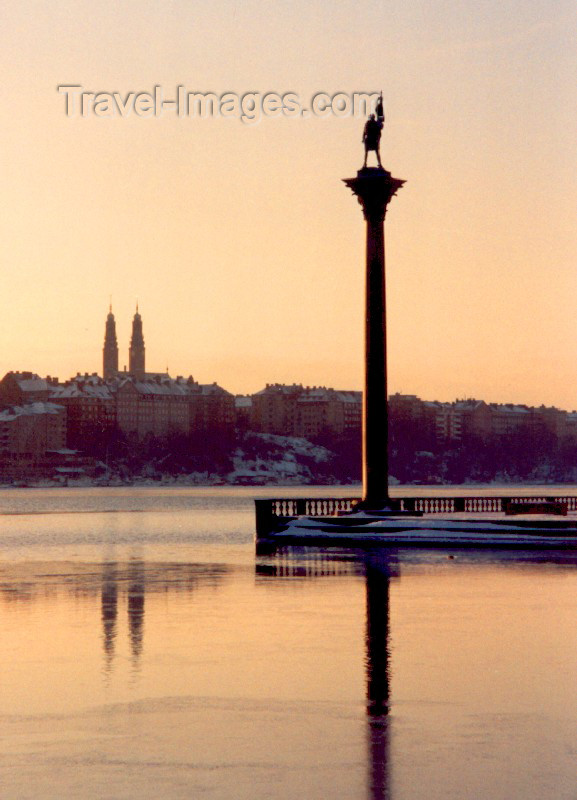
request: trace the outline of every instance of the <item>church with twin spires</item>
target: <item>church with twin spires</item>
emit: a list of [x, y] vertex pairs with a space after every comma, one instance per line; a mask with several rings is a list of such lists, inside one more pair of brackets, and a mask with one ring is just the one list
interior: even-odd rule
[[[132, 323], [132, 332], [129, 350], [128, 374], [137, 380], [143, 380], [145, 376], [145, 349], [142, 320], [137, 304]], [[110, 305], [106, 321], [103, 354], [103, 380], [109, 380], [119, 376], [119, 360], [115, 318]]]

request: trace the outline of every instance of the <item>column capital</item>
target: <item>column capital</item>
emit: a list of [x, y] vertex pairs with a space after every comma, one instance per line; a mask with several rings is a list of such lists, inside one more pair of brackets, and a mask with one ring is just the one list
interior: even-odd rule
[[391, 199], [404, 184], [404, 180], [393, 178], [391, 173], [381, 168], [369, 168], [365, 167], [358, 171], [356, 178], [344, 179], [344, 183], [353, 191], [362, 207], [365, 220], [369, 222], [378, 223], [384, 221], [387, 207]]

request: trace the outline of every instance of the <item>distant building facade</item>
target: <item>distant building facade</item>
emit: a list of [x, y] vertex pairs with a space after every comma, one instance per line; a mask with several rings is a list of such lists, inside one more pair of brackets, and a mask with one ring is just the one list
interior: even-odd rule
[[325, 387], [305, 387], [300, 384], [267, 384], [265, 388], [251, 397], [252, 402], [250, 411], [251, 427], [256, 431], [284, 435], [290, 435], [304, 437], [315, 437], [324, 432], [342, 434], [346, 431], [360, 430], [362, 415], [362, 392], [338, 390]]
[[57, 404], [39, 401], [20, 406], [13, 406], [0, 412], [0, 476], [11, 479], [43, 474], [50, 451], [58, 451], [66, 446], [66, 409]]
[[67, 430], [66, 445], [71, 448], [82, 449], [89, 438], [102, 436], [111, 431], [116, 425], [116, 400], [114, 392], [114, 382], [105, 380], [94, 373], [82, 375], [78, 374], [68, 382], [50, 387], [50, 401], [66, 407], [67, 415]]
[[23, 372], [8, 372], [0, 382], [0, 407], [17, 406], [21, 406], [30, 403], [43, 402], [47, 400], [49, 395], [50, 385], [53, 379], [49, 378], [40, 378], [37, 374], [25, 371]]
[[577, 413], [544, 406], [534, 407], [517, 404], [496, 404], [474, 399], [457, 400], [452, 402], [424, 401], [415, 396], [395, 394], [389, 398], [389, 407], [392, 417], [407, 419], [417, 424], [425, 420], [427, 425], [434, 431], [434, 437], [438, 443], [446, 442], [459, 442], [472, 437], [480, 438], [509, 436], [521, 431], [526, 431], [532, 434], [547, 432], [559, 440], [566, 439], [577, 441]]
[[187, 380], [180, 376], [174, 379], [167, 375], [156, 375], [137, 380], [131, 376], [120, 378], [114, 392], [116, 400], [116, 422], [121, 432], [135, 434], [139, 439], [149, 435], [160, 437], [172, 434], [189, 434], [199, 430], [232, 428], [235, 420], [235, 397], [215, 383], [207, 385], [198, 384], [191, 376]]

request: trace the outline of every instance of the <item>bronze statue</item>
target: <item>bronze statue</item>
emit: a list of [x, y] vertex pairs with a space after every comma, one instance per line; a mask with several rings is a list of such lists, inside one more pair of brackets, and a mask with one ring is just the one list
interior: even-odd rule
[[383, 104], [382, 91], [376, 107], [376, 114], [371, 114], [365, 125], [363, 136], [363, 141], [365, 149], [365, 158], [363, 168], [367, 167], [368, 152], [373, 151], [376, 153], [378, 166], [383, 169], [380, 157], [380, 140], [385, 117]]

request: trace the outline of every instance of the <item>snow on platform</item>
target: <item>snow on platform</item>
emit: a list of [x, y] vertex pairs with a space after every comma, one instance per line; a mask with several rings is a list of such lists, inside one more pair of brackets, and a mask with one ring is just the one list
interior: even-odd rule
[[501, 512], [487, 513], [471, 518], [471, 513], [429, 514], [418, 516], [403, 514], [379, 517], [361, 512], [342, 516], [286, 518], [278, 529], [265, 537], [267, 541], [285, 544], [319, 544], [353, 546], [374, 545], [395, 546], [458, 546], [491, 547], [504, 546], [540, 548], [577, 548], [577, 512], [561, 518], [550, 515], [522, 514], [511, 516]]

